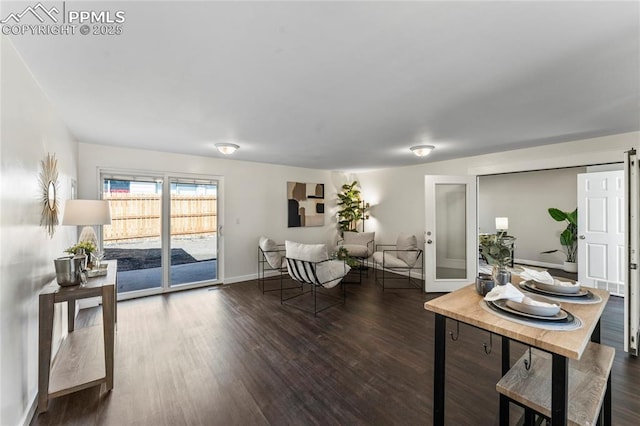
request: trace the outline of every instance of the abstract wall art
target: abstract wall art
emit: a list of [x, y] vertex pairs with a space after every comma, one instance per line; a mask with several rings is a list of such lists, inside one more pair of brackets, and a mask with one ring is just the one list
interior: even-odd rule
[[293, 182], [287, 182], [288, 214], [288, 227], [311, 227], [324, 225], [324, 184]]

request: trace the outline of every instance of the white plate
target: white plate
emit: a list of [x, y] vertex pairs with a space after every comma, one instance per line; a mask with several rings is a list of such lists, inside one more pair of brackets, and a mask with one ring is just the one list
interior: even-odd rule
[[528, 291], [543, 294], [548, 296], [569, 297], [573, 298], [574, 297], [592, 297], [592, 293], [586, 289], [582, 288], [576, 293], [560, 293], [552, 291], [544, 290], [538, 287], [534, 281], [524, 281], [520, 283], [521, 287]]
[[533, 281], [538, 289], [547, 291], [552, 292], [566, 294], [574, 294], [578, 293], [581, 289], [580, 285], [565, 286], [559, 285], [553, 285], [536, 281]]
[[520, 303], [515, 301], [509, 300], [506, 301], [506, 305], [512, 309], [521, 312], [527, 313], [532, 315], [550, 317], [557, 315], [560, 311], [560, 306], [556, 303], [545, 298], [537, 296], [526, 296], [524, 300], [526, 300], [527, 297], [535, 301], [540, 302], [547, 303], [547, 306], [543, 306], [524, 303]]
[[568, 320], [573, 321], [573, 316], [565, 310], [561, 309], [556, 315], [552, 316], [544, 316], [531, 314], [519, 311], [511, 308], [506, 304], [507, 300], [496, 300], [498, 301], [487, 302], [499, 310], [513, 315], [531, 319], [549, 321], [566, 321]]

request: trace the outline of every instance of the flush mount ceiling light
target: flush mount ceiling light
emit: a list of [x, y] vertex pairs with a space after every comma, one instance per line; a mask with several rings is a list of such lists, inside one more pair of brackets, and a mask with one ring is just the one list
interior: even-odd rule
[[215, 145], [219, 152], [225, 155], [229, 155], [234, 153], [238, 148], [239, 150], [239, 145], [238, 145], [231, 143], [217, 143]]
[[435, 147], [432, 145], [418, 145], [416, 146], [412, 146], [410, 149], [415, 155], [419, 157], [423, 157], [428, 156]]

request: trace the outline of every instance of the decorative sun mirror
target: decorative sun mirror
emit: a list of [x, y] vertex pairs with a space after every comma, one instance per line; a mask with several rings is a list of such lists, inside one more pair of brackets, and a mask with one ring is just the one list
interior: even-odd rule
[[51, 210], [55, 210], [56, 208], [56, 189], [54, 181], [50, 181], [48, 187], [48, 200], [47, 204], [49, 209]]
[[47, 157], [41, 161], [42, 169], [40, 173], [40, 182], [42, 194], [42, 202], [41, 219], [40, 224], [45, 227], [50, 237], [54, 237], [55, 227], [59, 223], [58, 216], [58, 207], [57, 190], [58, 180], [57, 161], [55, 155], [47, 154]]

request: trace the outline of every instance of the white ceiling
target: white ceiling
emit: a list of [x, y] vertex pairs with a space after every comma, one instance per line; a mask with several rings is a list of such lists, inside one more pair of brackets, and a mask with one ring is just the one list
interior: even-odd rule
[[[215, 142], [235, 142], [241, 146], [234, 159], [334, 170], [357, 170], [399, 166], [640, 130], [640, 2], [566, 2], [202, 2], [66, 2], [67, 9], [126, 11], [122, 36], [11, 36], [14, 44], [74, 135], [83, 142], [221, 157], [212, 147]], [[437, 147], [427, 160], [412, 156], [407, 148], [424, 142]], [[31, 3], [2, 3], [2, 17]]]

